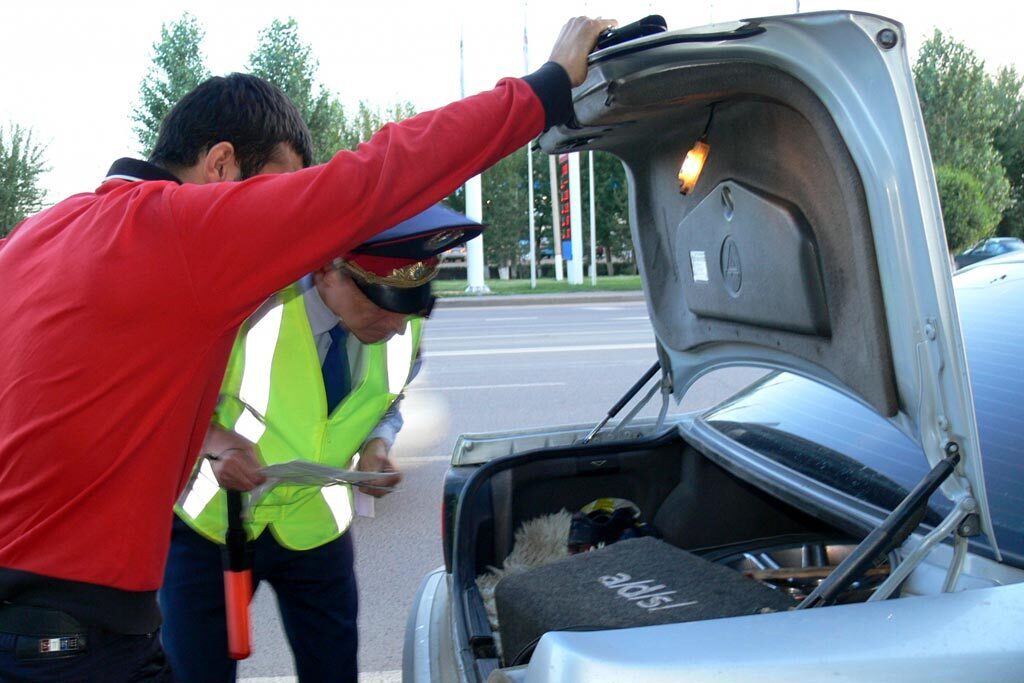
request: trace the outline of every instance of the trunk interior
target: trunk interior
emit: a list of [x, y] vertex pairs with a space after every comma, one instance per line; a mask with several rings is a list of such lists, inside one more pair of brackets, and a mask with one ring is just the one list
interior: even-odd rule
[[[860, 534], [831, 526], [747, 483], [717, 465], [687, 443], [674, 430], [659, 437], [632, 442], [603, 443], [538, 450], [492, 461], [475, 473], [463, 491], [453, 557], [454, 584], [461, 593], [454, 602], [463, 606], [468, 638], [478, 671], [484, 659], [495, 667], [510, 662], [500, 660], [500, 638], [494, 640], [476, 577], [501, 564], [513, 549], [516, 531], [523, 523], [564, 510], [572, 513], [598, 498], [619, 498], [634, 502], [641, 511], [643, 520], [653, 525], [667, 544], [739, 571], [794, 569], [836, 565], [858, 541]], [[797, 598], [813, 589], [815, 584], [796, 584], [771, 586]]]

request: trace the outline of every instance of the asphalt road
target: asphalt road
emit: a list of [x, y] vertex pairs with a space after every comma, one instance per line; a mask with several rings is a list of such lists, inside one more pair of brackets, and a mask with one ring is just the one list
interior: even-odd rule
[[[360, 587], [360, 662], [361, 682], [400, 681], [401, 653], [406, 618], [422, 575], [443, 563], [440, 542], [440, 489], [456, 436], [465, 432], [491, 432], [561, 424], [596, 423], [612, 405], [655, 360], [654, 338], [643, 302], [592, 302], [567, 305], [495, 306], [439, 309], [424, 329], [424, 369], [409, 388], [402, 408], [406, 423], [392, 453], [404, 475], [401, 490], [376, 503], [375, 518], [358, 518], [354, 525], [357, 576]], [[252, 683], [286, 683], [294, 680], [294, 669], [269, 585], [260, 587], [253, 605], [254, 655], [240, 666], [239, 677]], [[752, 369], [731, 369], [703, 378], [672, 411], [687, 410], [719, 401], [763, 373]], [[653, 404], [642, 414], [657, 414]]]

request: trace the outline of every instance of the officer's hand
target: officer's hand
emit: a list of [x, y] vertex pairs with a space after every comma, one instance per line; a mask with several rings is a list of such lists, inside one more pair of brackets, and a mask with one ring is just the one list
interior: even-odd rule
[[203, 454], [211, 460], [214, 473], [221, 487], [241, 491], [248, 491], [265, 482], [266, 478], [258, 471], [262, 466], [256, 454], [256, 445], [236, 433], [211, 424], [204, 442]]
[[374, 497], [381, 497], [390, 492], [370, 486], [394, 487], [401, 481], [402, 475], [388, 457], [388, 445], [383, 439], [377, 438], [368, 441], [360, 451], [360, 457], [356, 470], [366, 472], [380, 472], [385, 474], [380, 478], [369, 481], [360, 490]]
[[573, 87], [582, 84], [586, 77], [588, 68], [587, 59], [596, 44], [598, 36], [604, 30], [618, 26], [618, 21], [606, 19], [591, 19], [587, 17], [575, 17], [565, 24], [556, 40], [549, 60], [558, 63], [566, 70]]

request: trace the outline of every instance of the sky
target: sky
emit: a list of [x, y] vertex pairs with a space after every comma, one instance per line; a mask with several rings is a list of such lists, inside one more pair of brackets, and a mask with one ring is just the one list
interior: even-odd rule
[[0, 18], [0, 127], [15, 123], [32, 128], [35, 138], [47, 146], [46, 157], [51, 169], [42, 179], [50, 203], [97, 186], [114, 158], [140, 155], [130, 118], [162, 24], [191, 11], [207, 30], [203, 48], [213, 74], [243, 70], [261, 29], [277, 18], [294, 17], [320, 63], [319, 80], [350, 106], [363, 99], [380, 106], [408, 100], [420, 110], [435, 108], [460, 96], [459, 35], [464, 37], [466, 94], [491, 87], [500, 77], [521, 75], [527, 71], [523, 48], [524, 22], [529, 40], [529, 70], [543, 64], [564, 21], [574, 15], [613, 17], [626, 24], [652, 12], [664, 15], [671, 29], [760, 16], [837, 9], [860, 10], [888, 16], [905, 24], [911, 56], [937, 26], [976, 50], [991, 71], [1011, 63], [1024, 72], [1024, 50], [1020, 47], [1021, 4], [988, 0], [969, 2], [906, 1], [736, 0], [705, 2], [652, 2], [645, 0], [433, 0], [429, 2], [402, 0], [319, 2], [293, 0], [289, 3], [175, 0], [151, 2], [37, 0], [3, 4]]

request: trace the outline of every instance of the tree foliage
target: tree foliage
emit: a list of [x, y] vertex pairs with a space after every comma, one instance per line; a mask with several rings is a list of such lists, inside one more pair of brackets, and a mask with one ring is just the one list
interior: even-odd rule
[[[962, 43], [936, 30], [932, 37], [923, 44], [913, 69], [934, 165], [945, 168], [945, 188], [957, 188], [958, 192], [966, 189], [964, 176], [957, 174], [953, 182], [953, 169], [968, 174], [977, 184], [985, 205], [985, 211], [967, 210], [971, 217], [984, 219], [980, 237], [991, 235], [1010, 202], [1010, 187], [1000, 154], [993, 142], [1000, 123], [1000, 114], [995, 95], [995, 87], [978, 56]], [[964, 226], [947, 226], [947, 236], [951, 250], [965, 231]], [[940, 186], [940, 194], [944, 207], [952, 215], [960, 215], [961, 207], [948, 207], [954, 198], [943, 194]]]
[[275, 84], [296, 104], [310, 128], [314, 150], [314, 163], [322, 163], [328, 160], [340, 149], [354, 149], [358, 144], [367, 140], [387, 122], [400, 120], [415, 114], [415, 108], [409, 103], [400, 103], [384, 108], [376, 108], [365, 102], [360, 102], [354, 112], [349, 113], [335, 95], [317, 80], [319, 64], [310, 45], [301, 39], [298, 23], [293, 17], [285, 21], [275, 20], [259, 34], [257, 46], [249, 58], [250, 72]]
[[40, 178], [48, 169], [44, 160], [45, 147], [33, 140], [32, 131], [15, 124], [0, 130], [0, 237], [5, 236], [27, 216], [40, 210], [46, 193], [40, 185]]
[[995, 149], [999, 152], [1010, 186], [1010, 205], [1006, 210], [998, 227], [999, 234], [1024, 238], [1024, 78], [1012, 67], [1004, 67], [998, 72], [994, 82], [994, 96], [997, 118], [997, 124], [993, 141]]
[[[488, 227], [484, 234], [485, 261], [492, 266], [513, 266], [527, 263], [529, 230], [527, 160], [525, 149], [512, 154], [485, 171], [482, 178], [483, 218]], [[628, 220], [628, 192], [624, 170], [618, 159], [607, 153], [595, 152], [595, 207], [597, 244], [608, 274], [613, 274], [612, 258], [619, 260], [632, 257], [632, 244]], [[535, 247], [539, 259], [544, 248], [553, 248], [549, 160], [547, 154], [533, 150], [534, 217], [536, 241]], [[589, 163], [585, 152], [581, 157], [581, 194], [584, 258], [589, 260], [590, 221], [589, 212]], [[464, 189], [460, 188], [447, 199], [450, 206], [459, 211], [465, 211]]]
[[205, 32], [198, 21], [193, 15], [186, 13], [178, 20], [161, 26], [160, 39], [153, 43], [153, 61], [140, 87], [140, 100], [132, 114], [133, 130], [138, 138], [143, 155], [148, 156], [156, 142], [161, 122], [173, 106], [184, 96], [210, 75], [205, 65], [201, 45]]
[[[618, 158], [606, 152], [594, 152], [595, 196], [595, 229], [598, 244], [603, 250], [607, 274], [614, 275], [613, 258], [629, 256], [631, 261], [636, 262], [632, 257], [633, 246], [629, 223], [628, 206], [628, 187], [624, 168]], [[589, 207], [589, 165], [585, 156], [581, 159], [584, 207]]]
[[336, 123], [339, 131], [339, 149], [355, 149], [359, 144], [368, 140], [387, 123], [400, 121], [413, 116], [417, 113], [415, 108], [410, 102], [401, 102], [385, 107], [376, 107], [365, 101], [360, 101], [353, 113], [343, 108]]
[[998, 220], [985, 196], [981, 183], [969, 172], [962, 169], [946, 166], [938, 166], [936, 170], [936, 179], [942, 202], [942, 212], [950, 251], [957, 252], [975, 243], [991, 234], [991, 226]]
[[297, 22], [293, 17], [285, 21], [276, 19], [259, 34], [257, 46], [249, 58], [249, 72], [278, 86], [297, 106], [310, 129], [313, 141], [314, 163], [320, 163], [327, 160], [342, 146], [340, 122], [344, 117], [343, 108], [335, 96], [316, 80], [319, 63], [313, 54], [312, 47], [301, 39]]

